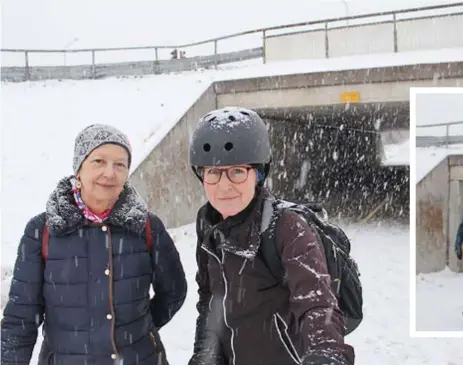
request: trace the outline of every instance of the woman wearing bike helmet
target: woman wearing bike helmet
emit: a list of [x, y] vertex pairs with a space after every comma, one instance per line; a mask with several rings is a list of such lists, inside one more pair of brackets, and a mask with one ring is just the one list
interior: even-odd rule
[[288, 211], [281, 214], [275, 224], [276, 244], [285, 272], [282, 282], [275, 281], [260, 253], [261, 229], [264, 202], [274, 199], [264, 185], [270, 169], [271, 151], [267, 128], [256, 112], [242, 108], [224, 108], [210, 113], [202, 118], [194, 131], [190, 145], [189, 162], [203, 186], [208, 201], [199, 211], [197, 217], [197, 277], [199, 300], [197, 305], [198, 313], [194, 353], [188, 365], [221, 365], [317, 364], [354, 365], [354, 352], [352, 347], [344, 343], [344, 323], [335, 296], [332, 291], [323, 250], [310, 226], [296, 213]]

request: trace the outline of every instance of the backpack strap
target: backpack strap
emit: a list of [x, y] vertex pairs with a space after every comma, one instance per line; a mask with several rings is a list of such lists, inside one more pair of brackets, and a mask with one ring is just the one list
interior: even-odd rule
[[151, 227], [151, 223], [149, 215], [148, 214], [146, 221], [145, 227], [146, 243], [148, 251], [151, 257], [152, 251], [152, 238]]
[[[304, 214], [303, 207], [302, 208], [297, 204], [281, 200], [272, 200], [266, 199], [263, 204], [261, 228], [261, 234], [260, 232], [261, 242], [260, 249], [265, 264], [272, 275], [277, 281], [282, 282], [284, 274], [284, 269], [281, 258], [276, 245], [276, 227], [279, 216], [285, 210], [291, 210], [300, 214]], [[316, 207], [321, 213], [325, 214], [322, 208], [319, 208], [317, 204], [313, 203], [309, 203], [306, 208]], [[314, 230], [314, 234], [318, 234], [315, 227], [311, 226]]]
[[42, 241], [41, 252], [43, 261], [46, 262], [47, 256], [48, 256], [49, 238], [49, 233], [48, 228], [46, 223], [45, 222], [42, 234]]
[[263, 204], [261, 228], [260, 233], [261, 242], [260, 245], [260, 251], [263, 257], [263, 261], [267, 268], [275, 279], [276, 280], [281, 283], [284, 275], [284, 269], [282, 263], [281, 258], [276, 246], [276, 224], [278, 217], [277, 211], [275, 209], [273, 201], [265, 199]]

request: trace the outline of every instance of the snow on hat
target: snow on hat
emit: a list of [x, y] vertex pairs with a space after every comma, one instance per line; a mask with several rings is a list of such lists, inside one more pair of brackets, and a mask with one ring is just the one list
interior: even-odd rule
[[76, 137], [74, 150], [73, 165], [74, 173], [77, 174], [83, 162], [93, 150], [101, 146], [102, 145], [110, 143], [119, 145], [127, 150], [129, 157], [129, 166], [130, 168], [131, 156], [131, 146], [128, 137], [118, 129], [109, 125], [101, 124], [93, 124], [82, 130]]

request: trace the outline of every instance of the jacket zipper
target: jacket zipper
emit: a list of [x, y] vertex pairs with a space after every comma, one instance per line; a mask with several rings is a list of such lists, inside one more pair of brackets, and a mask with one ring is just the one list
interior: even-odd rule
[[106, 234], [107, 234], [108, 243], [109, 259], [109, 305], [112, 318], [111, 319], [111, 340], [112, 346], [115, 354], [119, 359], [119, 353], [117, 348], [114, 334], [115, 330], [115, 313], [113, 297], [114, 297], [113, 280], [113, 272], [114, 268], [113, 257], [112, 241], [111, 237], [110, 228], [106, 225], [107, 230]]
[[230, 342], [232, 354], [232, 364], [230, 365], [235, 365], [236, 357], [234, 347], [234, 330], [229, 326], [226, 314], [226, 301], [228, 292], [227, 281], [223, 268], [224, 261], [225, 257], [225, 253], [222, 249], [222, 262], [218, 257], [218, 256], [206, 248], [205, 246], [201, 245], [201, 248], [207, 252], [210, 255], [216, 259], [219, 264], [220, 269], [224, 283], [224, 297], [222, 302], [223, 308], [224, 322], [226, 326], [231, 332], [231, 338]]
[[[288, 354], [296, 364], [302, 364], [302, 361], [298, 354], [296, 349], [290, 337], [287, 332], [288, 326], [287, 324], [277, 311], [273, 316], [274, 324], [279, 337], [282, 344]], [[284, 324], [284, 328], [282, 333], [277, 321], [280, 321]], [[288, 343], [288, 345], [283, 338], [284, 335]]]

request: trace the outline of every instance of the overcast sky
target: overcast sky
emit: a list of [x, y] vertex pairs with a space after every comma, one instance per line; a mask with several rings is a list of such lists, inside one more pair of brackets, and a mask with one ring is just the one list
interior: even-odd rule
[[416, 107], [417, 125], [425, 125], [450, 122], [455, 121], [463, 121], [463, 93], [458, 94], [417, 94], [416, 103]]
[[252, 28], [357, 14], [453, 2], [449, 0], [301, 0], [270, 1], [266, 0], [234, 0], [228, 1], [206, 0], [60, 0], [2, 0], [2, 48], [49, 48], [61, 49], [72, 43], [72, 48], [111, 47], [145, 45], [175, 44], [201, 40]]

